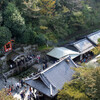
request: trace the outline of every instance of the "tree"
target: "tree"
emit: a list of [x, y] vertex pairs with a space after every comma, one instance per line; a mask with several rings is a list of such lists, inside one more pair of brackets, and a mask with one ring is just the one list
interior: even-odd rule
[[98, 44], [94, 49], [93, 47], [92, 52], [96, 55], [100, 54], [100, 39], [98, 39]]
[[39, 0], [26, 0], [28, 1], [24, 0], [23, 3], [24, 4], [26, 5], [27, 9], [29, 9], [33, 11], [35, 11], [39, 10], [38, 4]]
[[36, 34], [32, 28], [33, 27], [29, 25], [28, 27], [27, 25], [27, 27], [24, 33], [23, 32], [22, 43], [29, 44], [34, 44], [35, 42], [35, 38]]
[[7, 96], [7, 91], [6, 93], [4, 89], [0, 91], [0, 100], [16, 100], [16, 99], [12, 97], [14, 96], [8, 95]]
[[27, 28], [23, 34], [23, 36], [21, 40], [21, 43], [28, 44], [30, 39], [30, 32]]
[[58, 8], [59, 10], [63, 10], [63, 7], [66, 7], [69, 12], [78, 11], [82, 8], [82, 4], [81, 4], [80, 0], [58, 0]]
[[1, 25], [3, 21], [2, 12], [0, 12], [0, 25]]
[[24, 15], [29, 17], [30, 18], [38, 18], [39, 16], [39, 10], [40, 10], [38, 6], [39, 0], [23, 0], [23, 4], [22, 2], [23, 5], [22, 10], [24, 13]]
[[89, 99], [85, 94], [85, 93], [80, 92], [80, 91], [72, 86], [71, 86], [68, 84], [66, 82], [63, 88], [63, 90], [61, 90], [58, 94], [58, 95], [57, 99], [60, 100], [89, 100]]
[[40, 13], [47, 16], [49, 15], [53, 15], [55, 11], [55, 8], [56, 0], [40, 0]]
[[0, 48], [1, 48], [9, 41], [10, 41], [12, 35], [11, 34], [10, 30], [6, 27], [0, 27]]
[[46, 44], [46, 40], [43, 34], [40, 34], [36, 35], [35, 39], [35, 43], [39, 44], [37, 45], [42, 45]]
[[6, 27], [10, 28], [10, 29], [12, 32], [13, 37], [14, 37], [18, 38], [16, 40], [21, 37], [21, 36], [25, 29], [25, 23], [24, 19], [21, 15], [21, 14], [14, 4], [12, 3], [8, 3], [8, 5], [5, 10], [4, 13], [4, 23]]
[[[95, 100], [99, 100], [100, 98], [100, 94], [99, 96], [100, 92], [100, 84], [99, 86], [100, 82], [100, 67], [95, 67], [97, 68], [91, 67], [85, 67], [83, 68], [75, 68], [76, 73], [75, 74], [73, 77], [73, 80], [70, 82], [65, 84], [63, 89], [62, 89], [58, 95], [58, 100], [60, 97], [60, 100], [66, 100], [68, 99], [64, 98], [64, 95], [69, 98], [68, 100], [89, 100], [87, 99], [91, 100], [89, 99]], [[77, 92], [79, 94], [78, 99], [77, 96]], [[76, 95], [74, 95], [75, 93]], [[77, 99], [74, 99], [76, 98], [77, 98]]]

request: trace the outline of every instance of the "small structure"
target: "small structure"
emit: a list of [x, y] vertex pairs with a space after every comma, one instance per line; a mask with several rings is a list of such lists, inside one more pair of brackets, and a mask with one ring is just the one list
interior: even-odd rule
[[58, 62], [54, 64], [38, 74], [37, 74], [33, 77], [25, 80], [25, 83], [32, 87], [33, 88], [34, 88], [40, 92], [41, 93], [50, 98], [52, 98], [56, 96], [59, 90], [61, 90], [65, 82], [68, 82], [72, 80], [72, 76], [74, 73], [75, 72], [72, 68], [78, 67], [69, 56], [68, 56], [64, 58]]
[[23, 71], [27, 69], [33, 65], [34, 64], [34, 60], [31, 56], [27, 55], [26, 55], [23, 53], [19, 53], [15, 51], [11, 51], [11, 52], [6, 53], [6, 60], [7, 58], [6, 62], [7, 62], [9, 66], [7, 67], [9, 67], [8, 70], [10, 67], [10, 70], [3, 74], [7, 77], [9, 77], [13, 75], [18, 74]]
[[[21, 57], [25, 57], [25, 55], [23, 54], [17, 53], [19, 52], [12, 51], [10, 52], [7, 54], [6, 54], [8, 65], [11, 65], [12, 65], [12, 68], [17, 67], [18, 64], [17, 64], [21, 59]], [[19, 61], [18, 62], [18, 60], [19, 60]], [[10, 67], [11, 67], [11, 66], [10, 66]]]
[[94, 48], [95, 47], [88, 39], [84, 38], [82, 39], [77, 41], [69, 44], [64, 47], [66, 47], [72, 50], [74, 50], [80, 53], [80, 60], [82, 60], [83, 53], [84, 54], [88, 52]]
[[69, 55], [71, 58], [72, 59], [73, 59], [78, 56], [79, 56], [79, 52], [77, 52], [73, 50], [63, 47], [55, 47], [55, 48], [51, 50], [51, 51], [47, 53], [47, 55], [57, 59], [60, 59], [64, 57]]
[[92, 33], [88, 35], [87, 36], [88, 40], [92, 42], [93, 44], [97, 45], [98, 44], [98, 40], [100, 37], [100, 29], [99, 31]]
[[38, 45], [29, 45], [22, 48], [22, 49], [24, 53], [30, 55], [34, 52], [35, 52], [36, 49], [37, 51]]

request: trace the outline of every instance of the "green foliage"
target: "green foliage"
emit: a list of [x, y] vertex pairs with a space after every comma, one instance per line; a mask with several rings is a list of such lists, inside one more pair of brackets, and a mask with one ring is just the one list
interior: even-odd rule
[[27, 8], [33, 10], [34, 11], [39, 10], [38, 4], [39, 0], [26, 0], [28, 1], [24, 0], [24, 2], [23, 2]]
[[21, 15], [21, 14], [17, 8], [13, 3], [8, 3], [8, 5], [5, 10], [4, 13], [4, 23], [6, 27], [10, 28], [14, 37], [19, 38], [20, 38], [21, 34], [24, 32], [25, 28], [25, 23], [24, 19]]
[[45, 44], [44, 46], [40, 46], [38, 49], [38, 51], [40, 51], [49, 50], [53, 48], [53, 47], [48, 46], [48, 48]]
[[0, 91], [0, 100], [16, 100], [16, 99], [12, 97], [14, 96], [8, 95], [7, 94], [8, 91], [6, 89], [6, 92], [4, 89]]
[[30, 32], [27, 28], [23, 34], [23, 38], [22, 36], [21, 42], [25, 44], [28, 44], [30, 39]]
[[39, 45], [45, 45], [46, 44], [46, 40], [44, 35], [43, 34], [39, 34], [37, 35], [36, 35], [35, 39], [35, 43], [37, 43]]
[[100, 82], [100, 67], [95, 67], [97, 68], [91, 67], [84, 67], [82, 68], [75, 68], [76, 73], [75, 74], [73, 77], [73, 80], [70, 82], [65, 84], [63, 88], [59, 93], [58, 96], [58, 100], [99, 100], [100, 96], [99, 93], [100, 95], [100, 84], [99, 86]]
[[92, 49], [92, 52], [96, 55], [100, 54], [100, 39], [98, 39], [98, 46], [96, 46], [96, 47]]
[[[1, 26], [5, 26], [10, 29], [11, 33], [12, 33], [12, 37], [15, 37], [16, 40], [14, 41], [21, 43], [27, 44], [31, 44], [38, 43], [39, 45], [43, 45], [47, 42], [44, 41], [47, 40], [56, 44], [61, 44], [61, 40], [64, 44], [65, 40], [67, 44], [68, 40], [69, 41], [74, 39], [82, 35], [87, 35], [85, 34], [90, 33], [94, 30], [100, 29], [99, 25], [100, 23], [100, 19], [99, 21], [100, 15], [100, 2], [97, 0], [91, 0], [93, 1], [87, 0], [82, 0], [84, 1], [76, 0], [1, 0], [0, 3], [0, 10], [1, 8], [0, 17], [0, 24]], [[44, 43], [40, 43], [39, 41], [40, 40]], [[36, 35], [38, 35], [39, 33], [40, 37]], [[40, 38], [43, 37], [45, 38]], [[2, 13], [3, 11], [3, 15]]]
[[95, 55], [96, 55], [100, 54], [100, 43], [99, 45], [91, 50]]
[[63, 6], [63, 12], [66, 13], [71, 11], [67, 8], [68, 7]]
[[74, 31], [81, 30], [85, 28], [85, 24], [84, 17], [82, 13], [83, 12], [73, 12], [73, 15], [69, 18], [71, 18], [70, 21], [70, 26], [71, 28], [74, 27]]
[[98, 44], [100, 44], [100, 37], [98, 40]]
[[72, 86], [70, 86], [70, 85], [66, 83], [63, 88], [58, 94], [58, 95], [57, 99], [60, 100], [89, 100], [89, 99], [85, 94], [85, 93], [80, 92], [80, 91]]
[[55, 10], [55, 6], [56, 0], [40, 0], [39, 5], [41, 9], [40, 8], [40, 13], [47, 16], [48, 15], [53, 15], [53, 14]]
[[11, 34], [10, 30], [6, 27], [0, 27], [0, 48], [1, 48], [9, 41], [10, 41], [12, 35]]
[[24, 33], [22, 33], [23, 35], [21, 41], [22, 43], [27, 44], [34, 44], [35, 42], [35, 38], [36, 34], [30, 25], [29, 24], [29, 28], [28, 25]]
[[100, 67], [94, 68], [95, 67], [90, 67], [88, 68], [83, 68], [75, 69], [76, 73], [75, 77], [77, 77], [72, 81], [71, 85], [72, 84], [78, 89], [85, 93], [86, 93], [87, 96], [91, 99], [96, 100], [94, 99], [99, 99], [100, 97], [98, 94], [100, 93], [99, 89], [100, 91], [100, 85], [99, 87], [100, 81]]
[[45, 30], [47, 30], [49, 28], [45, 26], [40, 26], [40, 29]]
[[0, 25], [1, 25], [3, 20], [2, 13], [1, 11], [0, 13]]
[[78, 65], [85, 66], [86, 66], [86, 63], [82, 62], [84, 63], [78, 62]]

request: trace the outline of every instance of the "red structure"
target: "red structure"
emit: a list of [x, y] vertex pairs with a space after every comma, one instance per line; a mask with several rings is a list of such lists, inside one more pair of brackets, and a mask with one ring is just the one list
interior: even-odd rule
[[12, 43], [10, 42], [14, 42], [14, 40], [10, 40], [9, 42], [4, 45], [4, 49], [6, 53], [7, 52], [11, 50], [12, 50]]

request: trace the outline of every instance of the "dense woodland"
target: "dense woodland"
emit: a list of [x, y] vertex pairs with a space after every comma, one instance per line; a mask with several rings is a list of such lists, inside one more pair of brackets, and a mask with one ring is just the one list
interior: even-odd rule
[[58, 44], [60, 45], [64, 43], [74, 39], [83, 35], [84, 35], [88, 34], [92, 32], [100, 29], [100, 25], [99, 27], [100, 22], [99, 17], [100, 19], [100, 1], [98, 0], [0, 0], [0, 48], [12, 38], [14, 39], [16, 43], [23, 44], [36, 44], [40, 45], [53, 44]]

